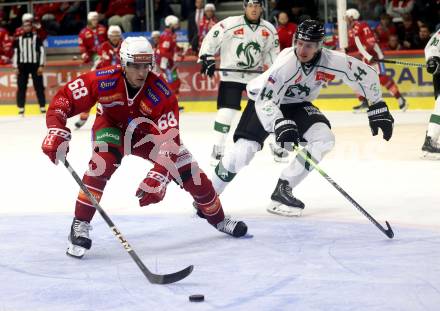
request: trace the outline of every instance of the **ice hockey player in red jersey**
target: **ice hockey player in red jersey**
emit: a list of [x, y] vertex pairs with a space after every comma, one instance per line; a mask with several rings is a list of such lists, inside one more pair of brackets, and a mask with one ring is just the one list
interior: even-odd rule
[[89, 12], [87, 17], [88, 23], [87, 27], [81, 30], [79, 34], [79, 45], [81, 56], [81, 58], [85, 64], [96, 61], [97, 57], [97, 52], [100, 45], [107, 40], [107, 31], [106, 27], [98, 23], [98, 12]]
[[[406, 100], [400, 93], [397, 85], [393, 80], [393, 79], [386, 75], [385, 67], [383, 63], [374, 61], [374, 59], [383, 59], [384, 57], [383, 53], [375, 36], [374, 33], [366, 22], [359, 21], [360, 14], [357, 10], [352, 8], [347, 10], [345, 14], [345, 19], [347, 23], [347, 27], [350, 29], [349, 34], [349, 50], [358, 50], [362, 56], [362, 60], [375, 68], [379, 75], [380, 84], [384, 87], [397, 99], [399, 107], [402, 111], [406, 111], [408, 107]], [[360, 111], [368, 109], [369, 106], [364, 97], [358, 96], [361, 102], [358, 106], [352, 107], [356, 111]]]
[[[109, 27], [107, 32], [108, 40], [102, 43], [97, 50], [98, 58], [96, 61], [96, 68], [98, 69], [114, 65], [120, 64], [119, 51], [121, 43], [123, 38], [121, 28], [118, 26], [113, 25]], [[76, 129], [81, 128], [87, 121], [91, 112], [87, 111], [80, 114], [80, 118], [75, 124]]]
[[122, 32], [120, 27], [116, 25], [110, 25], [107, 32], [108, 40], [102, 43], [98, 49], [98, 53], [99, 59], [96, 68], [98, 69], [106, 67], [120, 64], [119, 52], [123, 37], [122, 36]]
[[[236, 221], [224, 216], [222, 205], [210, 181], [181, 141], [179, 135], [179, 116], [177, 99], [166, 82], [151, 71], [154, 60], [154, 51], [145, 37], [129, 37], [122, 42], [120, 53], [121, 65], [108, 67], [81, 75], [61, 88], [51, 102], [46, 117], [48, 132], [42, 144], [43, 151], [55, 165], [60, 159], [64, 159], [72, 132], [66, 127], [67, 119], [91, 108], [95, 103], [99, 102], [97, 116], [92, 129], [93, 151], [88, 170], [83, 177], [83, 182], [99, 201], [103, 194], [106, 184], [120, 164], [125, 155], [131, 154], [151, 161], [154, 165], [140, 185], [136, 193], [141, 206], [157, 203], [164, 198], [167, 185], [170, 181], [175, 181], [186, 191], [190, 193], [196, 203], [198, 214], [220, 231], [236, 237], [245, 235], [248, 227], [241, 221]], [[90, 224], [96, 210], [86, 195], [80, 190], [75, 207], [75, 216], [72, 223], [67, 254], [76, 257], [81, 258], [90, 247], [92, 242], [89, 236]]]
[[170, 86], [171, 90], [177, 95], [179, 94], [179, 90], [181, 82], [178, 76], [175, 64], [175, 59], [178, 53], [179, 53], [183, 50], [177, 45], [177, 37], [175, 32], [179, 27], [179, 20], [175, 15], [170, 15], [165, 18], [165, 24], [166, 28], [160, 36], [157, 50], [157, 58], [158, 70], [167, 81]]

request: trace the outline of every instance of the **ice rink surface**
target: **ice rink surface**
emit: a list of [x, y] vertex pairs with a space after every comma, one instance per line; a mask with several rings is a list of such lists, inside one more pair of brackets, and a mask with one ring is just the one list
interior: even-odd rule
[[[195, 266], [193, 273], [186, 279], [172, 285], [150, 285], [98, 214], [92, 222], [93, 247], [81, 261], [67, 257], [65, 252], [78, 186], [64, 167], [52, 165], [39, 149], [46, 132], [44, 117], [0, 118], [1, 158], [0, 261], [0, 311], [35, 310], [329, 310], [440, 310], [440, 193], [439, 189], [440, 161], [420, 160], [420, 154], [429, 116], [429, 111], [409, 111], [405, 113], [393, 112], [396, 120], [394, 136], [390, 142], [371, 136], [366, 115], [347, 112], [326, 113], [333, 126], [336, 137], [336, 147], [320, 165], [330, 176], [382, 224], [388, 220], [395, 231], [395, 238], [390, 240], [378, 230], [320, 175], [314, 171], [293, 193], [307, 205], [302, 218], [289, 218], [268, 214], [265, 210], [281, 169], [287, 164], [275, 164], [267, 147], [257, 155], [251, 164], [242, 170], [221, 196], [225, 212], [245, 221], [253, 238], [235, 239], [221, 234], [193, 213], [190, 196], [174, 184], [170, 184], [164, 201], [154, 206], [140, 208], [134, 195], [138, 185], [146, 175], [151, 165], [133, 156], [126, 157], [106, 188], [101, 204], [147, 266], [156, 273], [171, 273], [191, 264]], [[214, 115], [184, 113], [181, 117], [182, 138], [209, 177], [214, 169], [209, 164]], [[68, 159], [78, 173], [83, 174], [90, 156], [90, 128], [93, 120], [89, 120], [84, 129], [73, 132]], [[187, 297], [192, 294], [205, 294], [205, 303], [190, 303]]]

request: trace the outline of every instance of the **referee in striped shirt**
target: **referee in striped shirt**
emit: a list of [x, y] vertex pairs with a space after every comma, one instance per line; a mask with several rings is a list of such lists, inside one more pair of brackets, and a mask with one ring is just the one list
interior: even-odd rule
[[41, 39], [32, 30], [32, 24], [29, 20], [23, 23], [24, 34], [15, 39], [14, 46], [13, 66], [17, 71], [17, 104], [20, 116], [24, 116], [27, 86], [28, 82], [29, 74], [31, 74], [41, 113], [46, 113], [45, 106], [46, 102], [44, 90], [45, 90], [43, 82], [43, 67], [45, 63], [45, 51]]

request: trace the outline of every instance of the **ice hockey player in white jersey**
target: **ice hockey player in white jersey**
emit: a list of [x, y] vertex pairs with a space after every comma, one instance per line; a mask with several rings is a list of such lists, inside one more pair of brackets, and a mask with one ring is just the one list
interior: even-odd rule
[[422, 150], [424, 152], [423, 157], [436, 160], [440, 159], [440, 145], [439, 141], [440, 131], [440, 29], [430, 39], [425, 48], [425, 58], [427, 62], [427, 71], [433, 75], [433, 79], [435, 102], [435, 106], [430, 118], [428, 128]]
[[[293, 144], [305, 143], [305, 149], [317, 162], [334, 147], [335, 139], [328, 120], [311, 102], [317, 98], [323, 85], [332, 80], [341, 79], [358, 94], [362, 94], [371, 104], [368, 110], [369, 123], [373, 135], [377, 135], [380, 128], [383, 133], [383, 139], [388, 140], [392, 137], [394, 121], [385, 102], [383, 101], [377, 72], [367, 64], [343, 53], [322, 48], [324, 29], [322, 23], [312, 20], [306, 20], [299, 25], [295, 36], [294, 47], [284, 49], [270, 68], [263, 74], [248, 83], [247, 90], [250, 99], [245, 109], [234, 134], [234, 144], [221, 160], [215, 169], [215, 173], [212, 179], [215, 190], [220, 194], [237, 173], [252, 160], [256, 152], [262, 149], [263, 144], [269, 133], [273, 132], [277, 142], [285, 148], [292, 148]], [[282, 172], [271, 198], [272, 204], [268, 207], [268, 211], [285, 216], [299, 216], [306, 205], [292, 195], [292, 191], [308, 174], [312, 168], [297, 155]]]
[[[273, 63], [279, 52], [279, 44], [277, 31], [272, 24], [261, 18], [263, 11], [263, 0], [244, 0], [244, 15], [229, 17], [219, 22], [211, 28], [202, 43], [199, 53], [199, 60], [202, 64], [201, 73], [214, 77], [215, 67], [215, 55], [220, 49], [220, 68], [232, 70], [220, 72], [221, 79], [219, 86], [217, 102], [217, 113], [214, 125], [215, 141], [212, 153], [212, 162], [215, 166], [224, 153], [225, 144], [233, 119], [241, 109], [242, 92], [246, 90], [246, 83], [256, 77], [257, 73], [246, 73], [246, 70], [264, 70], [264, 65], [269, 66]], [[243, 72], [233, 72], [238, 70]]]

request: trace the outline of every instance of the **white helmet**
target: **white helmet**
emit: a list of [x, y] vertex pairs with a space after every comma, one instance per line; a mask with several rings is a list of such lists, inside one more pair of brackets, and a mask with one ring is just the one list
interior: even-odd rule
[[161, 33], [160, 35], [160, 31], [154, 30], [156, 31], [152, 31], [151, 36], [152, 37], [160, 37]]
[[360, 16], [360, 15], [359, 11], [353, 8], [350, 9], [349, 9], [345, 12], [345, 16], [348, 17], [353, 18], [351, 19], [358, 20]]
[[179, 22], [179, 21], [178, 17], [177, 17], [173, 15], [170, 15], [166, 17], [164, 22], [166, 27], [169, 27], [173, 25], [177, 25]]
[[204, 7], [204, 11], [213, 10], [211, 11], [216, 11], [216, 9], [215, 5], [211, 3], [207, 3]]
[[22, 22], [24, 23], [26, 21], [31, 21], [32, 23], [34, 16], [33, 18], [33, 14], [29, 13], [24, 13], [22, 16]]
[[95, 18], [97, 19], [98, 17], [98, 13], [96, 11], [93, 11], [89, 12], [87, 16], [87, 20], [90, 21]]
[[127, 63], [145, 63], [154, 64], [154, 52], [152, 47], [149, 41], [144, 37], [139, 36], [137, 37], [128, 37], [122, 42], [119, 54], [120, 56], [121, 64], [123, 67], [127, 66]]
[[122, 34], [121, 28], [117, 25], [112, 25], [110, 26], [109, 27], [107, 32], [107, 36], [111, 36], [112, 35], [117, 36], [121, 36]]

